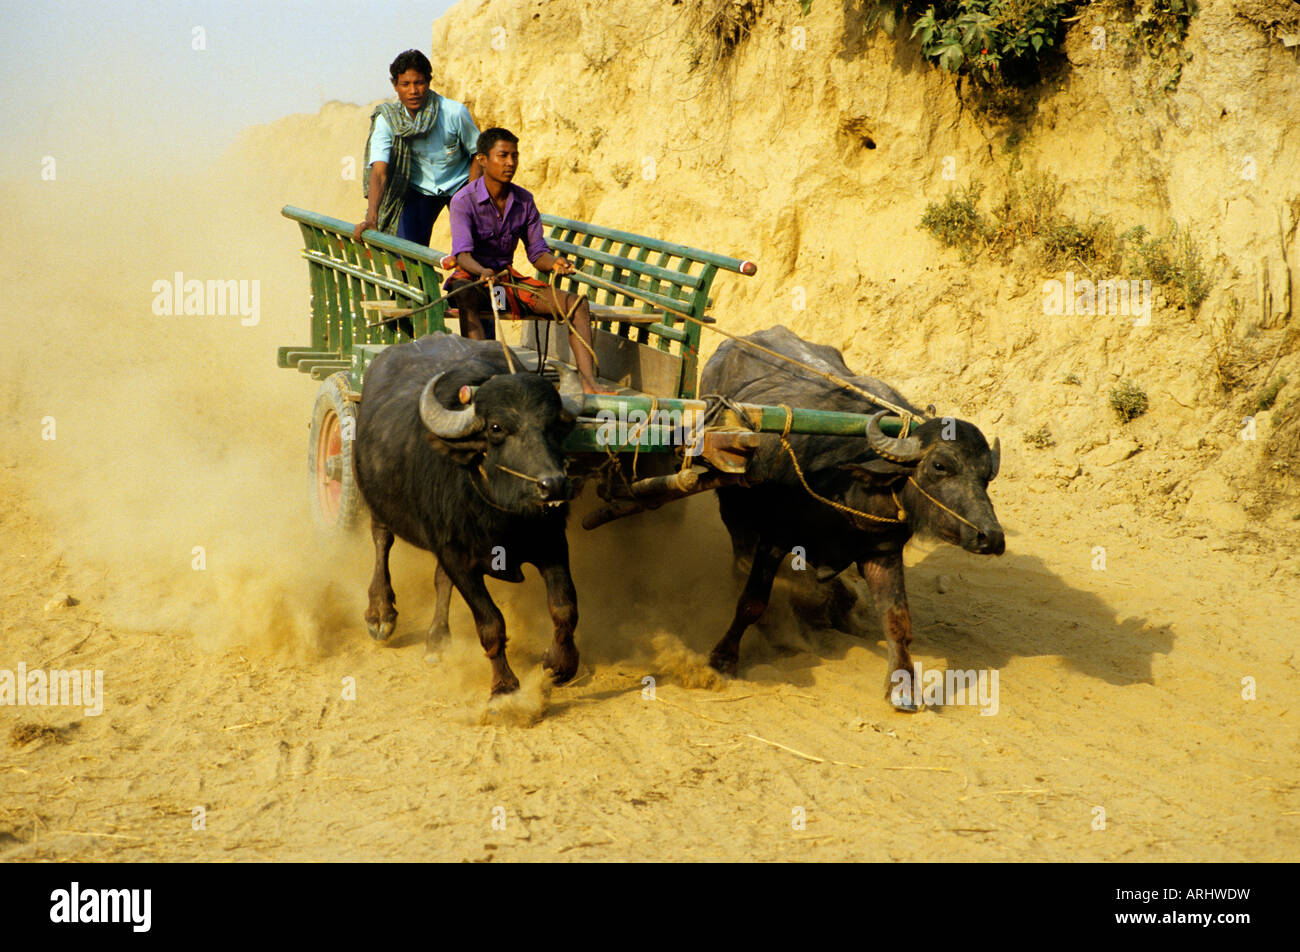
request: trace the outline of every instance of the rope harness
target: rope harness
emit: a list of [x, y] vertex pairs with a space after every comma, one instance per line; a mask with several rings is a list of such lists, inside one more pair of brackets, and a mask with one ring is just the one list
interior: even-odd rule
[[810, 486], [805, 477], [796, 455], [788, 440], [793, 418], [792, 410], [787, 404], [779, 404], [780, 408], [785, 411], [786, 419], [780, 438], [782, 448], [789, 456], [795, 472], [804, 488], [813, 498], [839, 511], [874, 522], [890, 524], [902, 524], [906, 522], [907, 514], [895, 491], [891, 487], [891, 495], [897, 511], [897, 517], [883, 517], [858, 510], [820, 495]]
[[[517, 471], [495, 462], [491, 464], [497, 469], [519, 479], [535, 484], [540, 484], [543, 480]], [[470, 481], [471, 485], [479, 496], [492, 507], [504, 512], [514, 512], [502, 506], [486, 495], [479, 487], [471, 475]], [[477, 471], [485, 486], [488, 487], [488, 478], [482, 460], [477, 467]]]
[[[631, 469], [632, 482], [638, 478], [637, 474], [641, 437], [645, 431], [654, 419], [658, 411], [658, 396], [650, 395], [651, 405], [645, 421], [637, 425], [636, 429], [629, 434], [628, 441], [634, 443], [634, 448]], [[604, 467], [617, 472], [629, 496], [634, 495], [630, 482], [613, 447], [605, 442], [604, 447], [607, 459]], [[689, 464], [689, 458], [684, 455], [682, 470], [688, 469]]]
[[[892, 524], [906, 523], [908, 515], [895, 490], [891, 488], [891, 496], [897, 511], [897, 518], [883, 517], [861, 511], [822, 496], [814, 491], [805, 478], [796, 455], [787, 440], [792, 423], [792, 410], [787, 404], [780, 404], [786, 415], [786, 421], [780, 437], [782, 448], [789, 456], [795, 472], [804, 488], [813, 498], [839, 511], [871, 521]], [[979, 528], [967, 519], [937, 499], [920, 486], [913, 475], [909, 475], [907, 482], [928, 501], [955, 519], [979, 533]]]

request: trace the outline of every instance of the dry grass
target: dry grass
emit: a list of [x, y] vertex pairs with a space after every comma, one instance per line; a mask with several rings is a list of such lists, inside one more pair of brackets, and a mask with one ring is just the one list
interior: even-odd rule
[[1213, 371], [1218, 388], [1225, 394], [1232, 394], [1240, 390], [1246, 383], [1251, 372], [1258, 364], [1246, 345], [1236, 332], [1241, 319], [1241, 302], [1234, 296], [1230, 300], [1225, 313], [1211, 322], [1210, 345], [1210, 356]]
[[1025, 434], [1024, 441], [1031, 446], [1040, 449], [1048, 448], [1056, 445], [1056, 440], [1052, 435], [1047, 424], [1045, 423], [1033, 431]]
[[21, 723], [14, 726], [10, 731], [9, 738], [11, 746], [17, 748], [39, 741], [51, 741], [59, 743], [68, 743], [69, 728], [64, 728], [26, 723]]
[[[1300, 394], [1294, 384], [1288, 385], [1288, 375], [1284, 374], [1275, 378], [1276, 390], [1270, 384], [1256, 400], [1256, 406], [1262, 404], [1266, 396], [1272, 401], [1273, 428], [1259, 463], [1259, 474], [1262, 482], [1269, 491], [1269, 508], [1288, 507], [1300, 518]], [[1292, 326], [1280, 340], [1274, 358], [1265, 373], [1266, 380], [1272, 375], [1278, 363], [1300, 351], [1300, 326]]]
[[691, 71], [703, 68], [710, 78], [729, 61], [736, 50], [750, 34], [763, 11], [764, 0], [693, 0], [688, 11], [689, 35], [695, 39], [691, 54]]

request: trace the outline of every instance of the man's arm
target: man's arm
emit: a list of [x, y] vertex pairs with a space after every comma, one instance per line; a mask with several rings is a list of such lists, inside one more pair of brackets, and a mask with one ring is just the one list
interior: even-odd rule
[[386, 119], [382, 114], [375, 117], [370, 138], [367, 148], [367, 158], [370, 164], [370, 174], [368, 186], [368, 207], [365, 220], [356, 226], [353, 233], [355, 239], [360, 241], [363, 230], [377, 227], [377, 214], [388, 182], [387, 169], [391, 153], [392, 133]]
[[478, 137], [480, 132], [469, 113], [468, 108], [462, 106], [463, 112], [460, 124], [460, 144], [470, 159], [468, 182], [472, 182], [482, 176], [482, 169], [475, 159]]
[[539, 272], [553, 272], [560, 275], [571, 274], [576, 270], [572, 262], [567, 259], [559, 257], [549, 251], [532, 262]]
[[573, 264], [566, 259], [560, 258], [553, 253], [545, 240], [540, 214], [534, 202], [525, 214], [525, 249], [531, 263], [542, 273], [553, 272], [561, 275], [571, 273], [575, 270]]
[[378, 161], [371, 166], [368, 194], [369, 194], [367, 214], [364, 221], [356, 225], [353, 235], [355, 240], [360, 240], [363, 231], [377, 227], [377, 219], [378, 209], [387, 184], [387, 172], [388, 162]]
[[509, 278], [509, 268], [494, 270], [484, 266], [475, 260], [469, 252], [464, 252], [456, 255], [456, 262], [458, 267], [470, 274], [479, 277], [486, 277], [491, 276], [502, 279]]

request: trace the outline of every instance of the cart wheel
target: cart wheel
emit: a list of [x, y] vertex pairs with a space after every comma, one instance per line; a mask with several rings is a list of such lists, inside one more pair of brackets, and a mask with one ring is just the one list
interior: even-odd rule
[[349, 377], [342, 371], [327, 377], [319, 390], [311, 423], [308, 452], [309, 490], [313, 521], [326, 531], [346, 531], [356, 526], [366, 508], [356, 481], [353, 463], [353, 447], [356, 434], [356, 405], [346, 397], [351, 388]]

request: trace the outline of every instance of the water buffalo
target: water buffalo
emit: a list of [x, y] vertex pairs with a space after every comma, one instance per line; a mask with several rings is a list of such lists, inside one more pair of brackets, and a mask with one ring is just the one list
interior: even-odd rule
[[[987, 493], [987, 484], [998, 474], [1000, 443], [990, 448], [977, 426], [953, 418], [929, 419], [905, 438], [888, 438], [878, 425], [885, 411], [867, 399], [779, 359], [728, 340], [707, 363], [701, 378], [701, 394], [719, 394], [743, 403], [794, 406], [873, 414], [864, 438], [789, 434], [788, 440], [809, 485], [825, 502], [814, 497], [804, 486], [776, 435], [764, 435], [747, 472], [748, 485], [718, 489], [721, 516], [731, 535], [738, 563], [753, 562], [731, 626], [712, 651], [710, 664], [722, 673], [735, 674], [742, 634], [765, 610], [779, 565], [795, 548], [824, 582], [855, 562], [873, 595], [890, 650], [886, 694], [900, 710], [916, 710], [910, 654], [911, 623], [904, 585], [903, 546], [917, 530], [975, 553], [1001, 555], [1005, 549], [1004, 534]], [[744, 339], [848, 380], [864, 390], [910, 412], [921, 413], [892, 388], [876, 379], [854, 375], [835, 348], [809, 343], [779, 324]]]
[[428, 652], [433, 656], [446, 636], [451, 584], [462, 594], [473, 615], [481, 643], [492, 665], [492, 694], [516, 691], [519, 682], [507, 663], [504, 618], [487, 591], [483, 576], [522, 582], [522, 564], [535, 564], [545, 581], [555, 637], [542, 662], [558, 683], [573, 677], [579, 660], [572, 636], [577, 622], [576, 595], [570, 573], [565, 526], [572, 489], [560, 446], [573, 426], [578, 406], [537, 373], [510, 373], [500, 343], [438, 334], [386, 349], [367, 370], [353, 451], [357, 482], [371, 512], [376, 559], [365, 617], [369, 634], [380, 641], [392, 635], [397, 615], [387, 560], [395, 536], [436, 556], [438, 563], [437, 612], [428, 636]]

